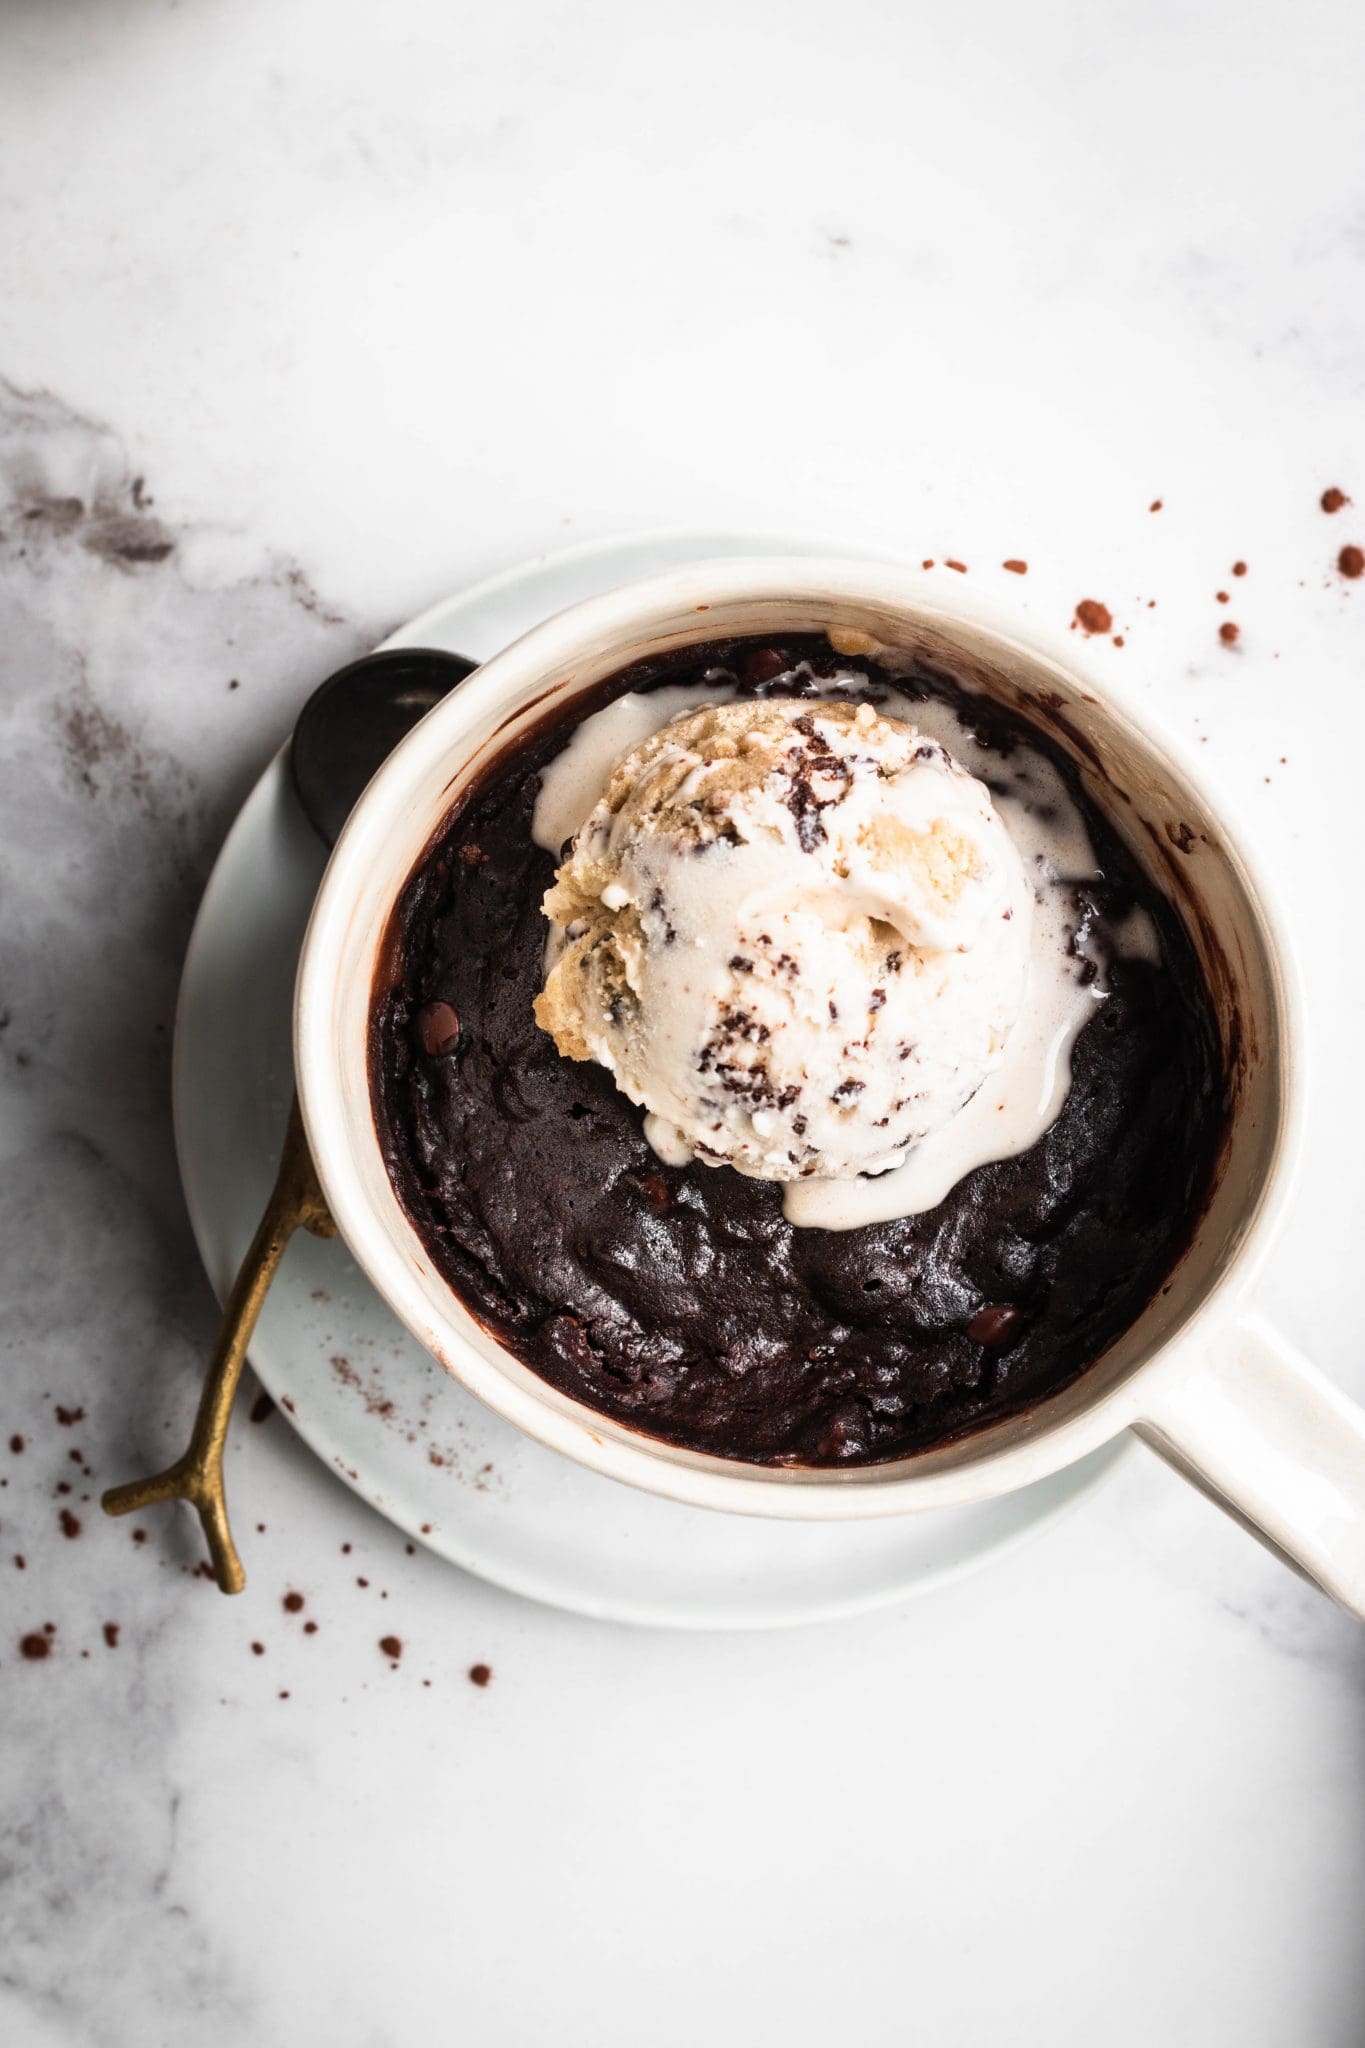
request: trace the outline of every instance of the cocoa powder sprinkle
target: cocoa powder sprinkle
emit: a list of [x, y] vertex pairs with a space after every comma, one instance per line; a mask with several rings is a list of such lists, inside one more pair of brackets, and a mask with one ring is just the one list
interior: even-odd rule
[[80, 1536], [82, 1525], [79, 1518], [69, 1509], [61, 1509], [59, 1519], [63, 1535], [70, 1541]]
[[476, 1663], [470, 1667], [468, 1674], [470, 1682], [481, 1689], [487, 1687], [493, 1675], [492, 1668], [485, 1663]]
[[1112, 631], [1113, 619], [1109, 608], [1100, 601], [1087, 598], [1078, 602], [1075, 609], [1075, 619], [1087, 634], [1108, 634]]
[[15, 1455], [22, 1454], [25, 1448], [25, 1440], [23, 1436], [16, 1433], [9, 1439], [9, 1450]]
[[1365, 572], [1365, 553], [1360, 546], [1349, 544], [1340, 549], [1337, 565], [1342, 576], [1351, 580], [1359, 579]]
[[379, 1640], [378, 1646], [383, 1654], [393, 1662], [397, 1662], [402, 1657], [403, 1645], [401, 1639], [393, 1635], [387, 1635]]
[[1011, 558], [1004, 561], [1002, 565], [1004, 570], [1022, 576], [1028, 572], [1028, 563], [1024, 560], [1017, 558]]
[[1339, 487], [1333, 486], [1323, 492], [1320, 502], [1322, 511], [1330, 515], [1338, 512], [1352, 502]]
[[1222, 623], [1219, 629], [1219, 638], [1225, 645], [1234, 645], [1240, 637], [1240, 630], [1237, 624], [1230, 620]]
[[291, 1590], [282, 1597], [282, 1605], [285, 1611], [291, 1613], [297, 1613], [301, 1611], [305, 1603], [303, 1594]]
[[103, 1627], [103, 1637], [106, 1645], [112, 1649], [118, 1647], [120, 1631], [120, 1625], [115, 1622], [104, 1622]]
[[21, 1656], [28, 1661], [42, 1661], [50, 1655], [51, 1643], [47, 1635], [41, 1633], [33, 1632], [24, 1635], [20, 1640], [19, 1647]]

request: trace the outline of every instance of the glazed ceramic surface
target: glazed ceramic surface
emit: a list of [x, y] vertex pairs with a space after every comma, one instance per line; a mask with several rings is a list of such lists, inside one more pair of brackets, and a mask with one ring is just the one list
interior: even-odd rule
[[[1247, 1291], [1291, 1190], [1302, 1112], [1300, 1019], [1286, 932], [1270, 911], [1266, 884], [1185, 765], [1120, 707], [1056, 639], [1023, 639], [1009, 610], [973, 594], [938, 597], [921, 573], [836, 558], [763, 557], [694, 562], [572, 606], [521, 637], [435, 708], [395, 750], [357, 804], [329, 861], [303, 941], [295, 1006], [295, 1075], [315, 1163], [338, 1227], [377, 1288], [436, 1359], [506, 1419], [597, 1471], [692, 1505], [802, 1519], [843, 1519], [965, 1505], [1047, 1477], [1131, 1425], [1352, 1610], [1365, 1617], [1365, 1415], [1261, 1327], [1254, 1341], [1238, 1333]], [[927, 1453], [836, 1473], [745, 1465], [662, 1444], [576, 1403], [503, 1349], [447, 1285], [390, 1186], [368, 1090], [372, 993], [394, 905], [413, 867], [462, 789], [539, 721], [626, 664], [720, 634], [829, 630], [941, 666], [1047, 728], [1182, 916], [1206, 977], [1223, 1042], [1228, 1094], [1226, 1138], [1192, 1243], [1137, 1321], [1071, 1385], [1021, 1414]], [[1202, 1371], [1222, 1392], [1213, 1408], [1189, 1391]]]

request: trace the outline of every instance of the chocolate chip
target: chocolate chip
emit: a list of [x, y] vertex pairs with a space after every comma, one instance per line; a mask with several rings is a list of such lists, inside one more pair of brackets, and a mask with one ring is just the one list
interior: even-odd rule
[[1021, 1311], [1013, 1305], [989, 1305], [978, 1311], [967, 1325], [966, 1334], [973, 1341], [991, 1349], [1002, 1348], [1013, 1341], [1023, 1320]]
[[460, 1028], [458, 1015], [452, 1005], [443, 1001], [434, 1001], [423, 1006], [417, 1014], [416, 1022], [423, 1050], [429, 1057], [437, 1057], [454, 1051], [458, 1043]]
[[788, 672], [790, 664], [785, 654], [779, 649], [764, 645], [752, 649], [746, 653], [742, 666], [742, 678], [747, 685], [760, 685], [774, 680], [779, 676]]

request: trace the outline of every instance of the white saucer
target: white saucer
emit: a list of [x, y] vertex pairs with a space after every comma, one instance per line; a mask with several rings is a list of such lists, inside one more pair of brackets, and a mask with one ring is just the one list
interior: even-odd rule
[[[1057, 1514], [1105, 1476], [1123, 1450], [1113, 1447], [1024, 1492], [976, 1507], [856, 1524], [801, 1524], [716, 1514], [675, 1505], [591, 1473], [528, 1440], [465, 1393], [403, 1330], [339, 1244], [298, 1235], [275, 1278], [250, 1354], [255, 1370], [307, 1443], [383, 1515], [451, 1562], [515, 1592], [596, 1617], [680, 1627], [774, 1627], [844, 1615], [892, 1602], [983, 1562]], [[208, 884], [187, 954], [176, 1025], [174, 1099], [177, 1151], [192, 1224], [210, 1280], [224, 1298], [271, 1188], [292, 1089], [290, 1011], [296, 956], [325, 855], [291, 796], [283, 752], [268, 767], [235, 821]], [[854, 553], [825, 544], [690, 533], [595, 545], [533, 562], [450, 599], [395, 635], [389, 644], [428, 645], [484, 659], [540, 619], [585, 596], [692, 559], [747, 553]]]

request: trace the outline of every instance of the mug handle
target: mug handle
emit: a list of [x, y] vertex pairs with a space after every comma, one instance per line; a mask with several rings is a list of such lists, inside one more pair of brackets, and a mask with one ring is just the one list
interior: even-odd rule
[[1143, 1394], [1133, 1430], [1158, 1454], [1302, 1576], [1318, 1586], [1358, 1619], [1365, 1620], [1365, 1412], [1253, 1311], [1217, 1335], [1200, 1362], [1157, 1373]]

